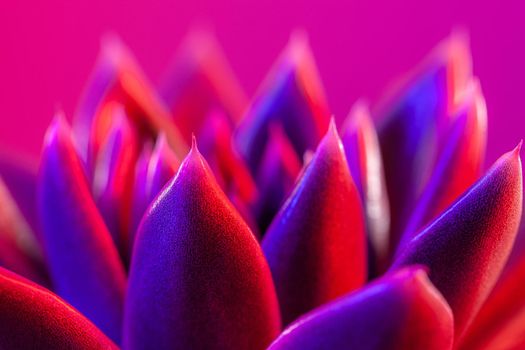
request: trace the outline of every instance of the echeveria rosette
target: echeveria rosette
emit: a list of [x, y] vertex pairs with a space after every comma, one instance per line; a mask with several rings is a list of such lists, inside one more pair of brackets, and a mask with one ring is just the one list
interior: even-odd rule
[[522, 215], [522, 178], [519, 147], [504, 155], [481, 177], [486, 145], [486, 108], [480, 84], [472, 74], [470, 54], [465, 38], [456, 34], [442, 43], [379, 107], [356, 103], [338, 132], [335, 121], [329, 126], [330, 114], [313, 55], [304, 36], [296, 33], [242, 117], [247, 100], [214, 37], [198, 32], [187, 40], [162, 84], [160, 98], [129, 51], [115, 38], [105, 41], [98, 63], [73, 121], [72, 132], [63, 117], [55, 118], [46, 135], [40, 166], [0, 151], [0, 348], [98, 349], [191, 348], [222, 349], [511, 349], [525, 346], [525, 300], [523, 293], [524, 260], [516, 245], [515, 259], [507, 263]]

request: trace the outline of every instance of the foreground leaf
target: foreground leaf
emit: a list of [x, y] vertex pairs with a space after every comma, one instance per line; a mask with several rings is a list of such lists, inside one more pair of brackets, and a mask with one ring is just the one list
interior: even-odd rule
[[450, 307], [428, 279], [422, 268], [410, 267], [386, 276], [357, 291], [319, 308], [302, 317], [288, 327], [268, 350], [348, 349], [363, 350], [404, 350], [409, 349], [442, 350], [451, 349], [453, 341], [453, 319]]
[[125, 317], [124, 344], [127, 349], [142, 349], [146, 347], [158, 349], [188, 349], [192, 348], [213, 349], [264, 349], [279, 332], [280, 324], [277, 300], [269, 269], [255, 237], [217, 184], [206, 162], [194, 146], [182, 164], [176, 176], [164, 189], [149, 209], [140, 227], [136, 240], [130, 275]]
[[0, 268], [0, 325], [0, 349], [53, 349], [57, 350], [66, 349], [117, 349], [117, 346], [88, 320], [73, 308], [51, 292], [7, 270]]
[[366, 251], [364, 217], [358, 192], [352, 180], [346, 161], [343, 148], [334, 124], [332, 124], [294, 190], [275, 218], [267, 232], [262, 243], [263, 249], [271, 269], [279, 298], [284, 325], [289, 323], [310, 310], [361, 286], [366, 281]]
[[408, 243], [394, 263], [392, 270], [403, 266], [417, 264], [428, 266], [431, 280], [448, 301], [454, 313], [456, 339], [460, 338], [463, 332], [482, 305], [496, 282], [505, 264], [513, 244], [518, 228], [522, 211], [522, 174], [519, 147], [500, 157], [484, 176], [439, 217]]

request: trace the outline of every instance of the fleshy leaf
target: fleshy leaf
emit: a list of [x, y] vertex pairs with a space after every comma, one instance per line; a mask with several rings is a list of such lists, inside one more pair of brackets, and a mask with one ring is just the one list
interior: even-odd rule
[[191, 33], [185, 40], [173, 65], [161, 84], [160, 93], [170, 108], [174, 120], [186, 140], [190, 141], [192, 132], [199, 136], [210, 112], [215, 109], [219, 109], [225, 113], [230, 126], [234, 126], [239, 120], [247, 105], [247, 98], [215, 37], [211, 34], [202, 30]]
[[53, 284], [57, 293], [90, 319], [113, 340], [118, 343], [120, 338], [123, 300], [126, 281], [124, 269], [110, 235], [91, 195], [83, 168], [72, 142], [69, 129], [63, 117], [57, 117], [47, 131], [42, 158], [38, 188], [38, 206], [42, 226], [44, 245]]
[[250, 208], [238, 195], [234, 194], [230, 194], [228, 198], [237, 210], [246, 223], [249, 227], [256, 238], [260, 241], [261, 235], [260, 230]]
[[137, 230], [141, 220], [150, 202], [149, 195], [146, 184], [148, 180], [148, 175], [149, 163], [152, 152], [152, 147], [150, 143], [145, 144], [139, 157], [135, 165], [135, 172], [133, 190], [131, 215], [129, 247], [129, 252], [131, 257], [132, 249]]
[[134, 181], [134, 170], [138, 155], [139, 145], [135, 133], [124, 114], [117, 114], [113, 118], [109, 133], [98, 154], [93, 179], [93, 196], [116, 245], [125, 261], [129, 260], [127, 253], [129, 234], [129, 227], [131, 211], [132, 189]]
[[287, 137], [279, 124], [274, 124], [270, 126], [268, 143], [267, 143], [256, 178], [260, 194], [254, 209], [260, 229], [265, 232], [282, 205], [293, 189], [296, 180], [301, 169], [301, 163]]
[[176, 176], [165, 188], [148, 210], [139, 228], [131, 266], [125, 316], [124, 345], [126, 349], [159, 348], [179, 348], [264, 349], [277, 335], [280, 329], [278, 304], [269, 269], [256, 239], [216, 182], [206, 162], [197, 149], [195, 144], [183, 162]]
[[473, 349], [519, 349], [525, 347], [525, 301], [524, 297], [525, 293], [524, 283], [525, 277], [525, 256], [521, 255], [518, 261], [514, 262], [502, 276], [489, 296], [465, 334], [458, 348], [462, 350]]
[[152, 153], [146, 150], [141, 157], [140, 163], [137, 164], [137, 176], [134, 188], [133, 213], [133, 220], [130, 239], [131, 245], [134, 240], [141, 220], [148, 207], [163, 188], [176, 173], [180, 165], [180, 161], [167, 143], [165, 136], [162, 133], [158, 138]]
[[389, 248], [389, 234], [390, 214], [381, 155], [377, 135], [372, 122], [368, 108], [363, 102], [357, 102], [350, 112], [344, 124], [341, 138], [351, 173], [363, 201], [367, 222], [367, 231], [371, 248], [369, 256], [369, 274], [372, 276], [380, 271], [384, 271], [388, 260]]
[[406, 265], [421, 264], [429, 267], [431, 280], [448, 301], [454, 313], [456, 339], [459, 339], [487, 297], [497, 280], [508, 257], [518, 229], [522, 211], [522, 173], [518, 147], [514, 150], [505, 154], [491, 167], [484, 177], [479, 180], [440, 216], [407, 244], [394, 263], [392, 270]]
[[364, 217], [359, 194], [354, 184], [348, 168], [343, 147], [333, 123], [319, 145], [313, 158], [291, 194], [270, 226], [263, 239], [262, 246], [271, 269], [280, 303], [283, 322], [287, 324], [314, 308], [361, 286], [366, 280], [366, 251]]
[[444, 210], [479, 178], [484, 159], [487, 134], [486, 125], [487, 121], [485, 103], [478, 81], [473, 81], [467, 90], [458, 111], [447, 143], [441, 153], [434, 171], [410, 220], [398, 246], [398, 251], [402, 250], [404, 245], [412, 239], [419, 231], [423, 227]]
[[214, 109], [207, 117], [203, 131], [199, 136], [200, 144], [199, 148], [213, 171], [219, 183], [226, 193], [230, 196], [234, 195], [247, 204], [252, 204], [255, 200], [257, 196], [257, 188], [248, 168], [244, 161], [233, 147], [232, 140], [232, 128], [227, 119], [224, 113]]
[[[130, 119], [131, 123], [143, 137], [154, 137], [161, 132], [165, 133], [168, 141], [177, 155], [182, 156], [186, 153], [188, 148], [179, 131], [173, 123], [168, 109], [156, 94], [154, 90], [131, 53], [117, 37], [107, 37], [102, 43], [101, 52], [96, 66], [74, 119], [74, 132], [79, 144], [79, 149], [83, 152], [87, 152], [88, 138], [91, 129], [104, 129], [104, 125], [109, 125], [108, 115], [112, 113], [105, 113], [105, 109], [111, 108], [111, 104], [117, 103], [125, 106], [127, 115]], [[86, 160], [88, 155], [82, 154]]]
[[412, 349], [443, 350], [452, 348], [453, 338], [453, 319], [450, 307], [428, 279], [422, 268], [411, 267], [386, 276], [357, 291], [321, 307], [302, 317], [288, 327], [274, 343], [270, 346], [269, 350], [293, 349], [336, 349], [379, 350], [385, 349], [396, 350]]
[[150, 202], [160, 193], [163, 188], [176, 173], [180, 165], [180, 160], [169, 145], [165, 137], [162, 133], [157, 140], [148, 165], [148, 178], [146, 184]]
[[116, 345], [110, 340], [86, 318], [51, 292], [7, 270], [0, 268], [0, 322], [2, 326], [0, 330], [0, 349], [83, 349], [87, 350], [96, 349], [119, 349]]
[[316, 68], [313, 56], [305, 36], [297, 33], [291, 39], [287, 47], [264, 82], [257, 97], [240, 124], [236, 139], [239, 151], [248, 163], [253, 173], [257, 171], [268, 137], [269, 126], [274, 123], [281, 123], [299, 157], [302, 157], [306, 150], [315, 148], [327, 129], [330, 115], [320, 78]]
[[117, 119], [128, 118], [124, 107], [120, 102], [110, 101], [102, 104], [95, 116], [93, 124], [89, 131], [89, 135], [87, 148], [88, 154], [86, 165], [87, 165], [88, 177], [93, 178], [97, 164], [96, 163], [100, 157], [99, 153], [108, 141], [114, 129], [116, 124], [122, 124], [123, 122]]
[[392, 254], [406, 226], [409, 217], [429, 178], [441, 143], [441, 137], [450, 126], [450, 115], [458, 94], [462, 93], [471, 76], [470, 65], [471, 58], [466, 40], [460, 36], [454, 35], [439, 46], [398, 91], [378, 112], [379, 118], [378, 132], [384, 164], [386, 182], [391, 211], [390, 248]]

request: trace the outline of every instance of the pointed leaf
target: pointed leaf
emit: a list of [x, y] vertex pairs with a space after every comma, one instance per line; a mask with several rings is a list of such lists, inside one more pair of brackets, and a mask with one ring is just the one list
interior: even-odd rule
[[247, 105], [247, 98], [225, 55], [216, 39], [212, 34], [202, 31], [195, 31], [188, 36], [181, 47], [174, 63], [161, 84], [160, 93], [170, 108], [173, 119], [186, 140], [190, 142], [192, 132], [199, 136], [201, 132], [208, 114], [214, 109], [219, 109], [226, 113], [229, 126], [236, 125]]
[[142, 156], [139, 164], [137, 164], [137, 176], [134, 188], [134, 204], [133, 212], [134, 217], [132, 227], [130, 241], [131, 246], [132, 246], [141, 220], [147, 209], [156, 197], [176, 173], [180, 165], [180, 161], [168, 144], [163, 133], [158, 137], [153, 153], [147, 150]]
[[364, 218], [359, 195], [349, 172], [343, 148], [334, 124], [332, 124], [294, 190], [277, 215], [265, 235], [262, 246], [271, 269], [280, 303], [283, 322], [287, 324], [314, 308], [359, 287], [366, 281], [366, 251]]
[[186, 153], [188, 148], [179, 131], [173, 123], [168, 109], [156, 94], [153, 88], [131, 53], [117, 37], [108, 37], [103, 41], [100, 55], [96, 66], [74, 120], [74, 131], [79, 143], [80, 150], [87, 153], [82, 155], [87, 157], [88, 138], [91, 129], [98, 129], [109, 123], [107, 115], [104, 111], [108, 104], [118, 103], [125, 106], [126, 112], [133, 124], [141, 133], [145, 137], [154, 137], [161, 132], [165, 133], [168, 141], [177, 155], [182, 156]]
[[403, 88], [386, 103], [379, 113], [380, 119], [378, 131], [391, 210], [390, 251], [394, 252], [401, 235], [405, 229], [407, 222], [416, 202], [427, 182], [432, 170], [442, 134], [450, 126], [449, 113], [453, 107], [457, 94], [462, 92], [471, 74], [470, 68], [461, 69], [457, 67], [470, 67], [470, 55], [467, 44], [462, 37], [452, 36], [440, 45], [407, 81]]
[[269, 130], [269, 137], [256, 178], [260, 193], [255, 206], [255, 211], [261, 232], [265, 232], [284, 202], [291, 192], [302, 166], [300, 161], [282, 128], [279, 124], [272, 124]]
[[368, 107], [361, 102], [357, 102], [354, 106], [346, 119], [341, 137], [350, 170], [363, 202], [367, 221], [367, 228], [371, 253], [369, 257], [369, 273], [374, 274], [385, 270], [389, 252], [389, 234], [390, 214], [381, 155], [377, 135], [373, 125]]
[[93, 183], [93, 196], [116, 245], [125, 262], [130, 261], [127, 253], [129, 234], [129, 226], [131, 211], [132, 187], [134, 180], [134, 169], [138, 156], [139, 146], [137, 137], [123, 112], [115, 115], [108, 135], [101, 147], [94, 170]]
[[404, 245], [408, 242], [427, 224], [444, 210], [478, 179], [484, 159], [487, 134], [486, 125], [486, 105], [477, 81], [471, 83], [456, 114], [454, 124], [447, 143], [441, 153], [434, 171], [410, 220], [398, 246], [398, 251], [402, 250]]
[[38, 205], [42, 226], [45, 249], [53, 284], [57, 293], [90, 319], [112, 339], [118, 343], [120, 338], [123, 300], [126, 281], [123, 267], [109, 233], [91, 195], [82, 165], [73, 146], [69, 129], [63, 117], [57, 117], [46, 133], [38, 187]]
[[407, 244], [394, 263], [392, 269], [414, 264], [428, 265], [431, 280], [448, 301], [454, 313], [456, 335], [456, 339], [460, 338], [463, 332], [484, 302], [499, 276], [511, 250], [518, 228], [522, 210], [522, 173], [518, 147], [514, 150], [505, 154], [491, 167], [484, 177], [478, 181], [440, 216]]
[[300, 158], [306, 150], [315, 148], [327, 129], [330, 115], [323, 89], [315, 64], [314, 59], [305, 36], [298, 33], [290, 39], [288, 46], [264, 82], [257, 97], [240, 124], [236, 140], [240, 152], [246, 160], [253, 172], [257, 171], [268, 136], [269, 125], [276, 122], [281, 124]]
[[230, 196], [234, 195], [243, 201], [247, 204], [252, 204], [255, 200], [257, 196], [257, 188], [248, 168], [244, 161], [233, 147], [232, 140], [232, 128], [229, 123], [225, 114], [217, 110], [213, 110], [207, 117], [204, 128], [199, 136], [200, 144], [199, 148], [214, 172], [215, 176], [221, 180], [219, 182], [226, 193]]
[[279, 331], [280, 325], [277, 300], [269, 269], [255, 238], [213, 178], [211, 171], [194, 144], [193, 148], [183, 162], [176, 176], [165, 188], [148, 210], [137, 235], [130, 273], [126, 309], [124, 333], [124, 345], [126, 349], [161, 348], [189, 349], [194, 348], [253, 349], [264, 349]]

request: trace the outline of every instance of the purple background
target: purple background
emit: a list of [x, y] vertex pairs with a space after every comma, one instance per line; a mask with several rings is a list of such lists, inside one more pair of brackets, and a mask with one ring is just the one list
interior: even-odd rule
[[158, 82], [184, 35], [195, 24], [204, 24], [213, 28], [248, 94], [252, 95], [274, 60], [286, 43], [292, 29], [302, 27], [308, 31], [333, 113], [344, 116], [353, 102], [361, 96], [375, 102], [393, 79], [410, 69], [436, 44], [459, 25], [470, 32], [475, 74], [480, 78], [487, 101], [489, 117], [489, 145], [488, 160], [492, 161], [501, 153], [512, 148], [525, 134], [522, 109], [525, 98], [525, 4], [519, 0], [494, 2], [491, 6], [481, 1], [444, 0], [440, 1], [332, 1], [328, 0], [288, 1], [205, 0], [201, 1], [134, 0], [106, 2], [102, 0], [80, 1], [52, 0], [48, 1], [1, 1], [0, 6], [0, 144], [14, 147], [35, 154], [39, 152], [44, 131], [56, 107], [60, 106], [71, 116], [96, 58], [100, 36], [108, 31], [116, 31], [130, 47], [153, 82]]

